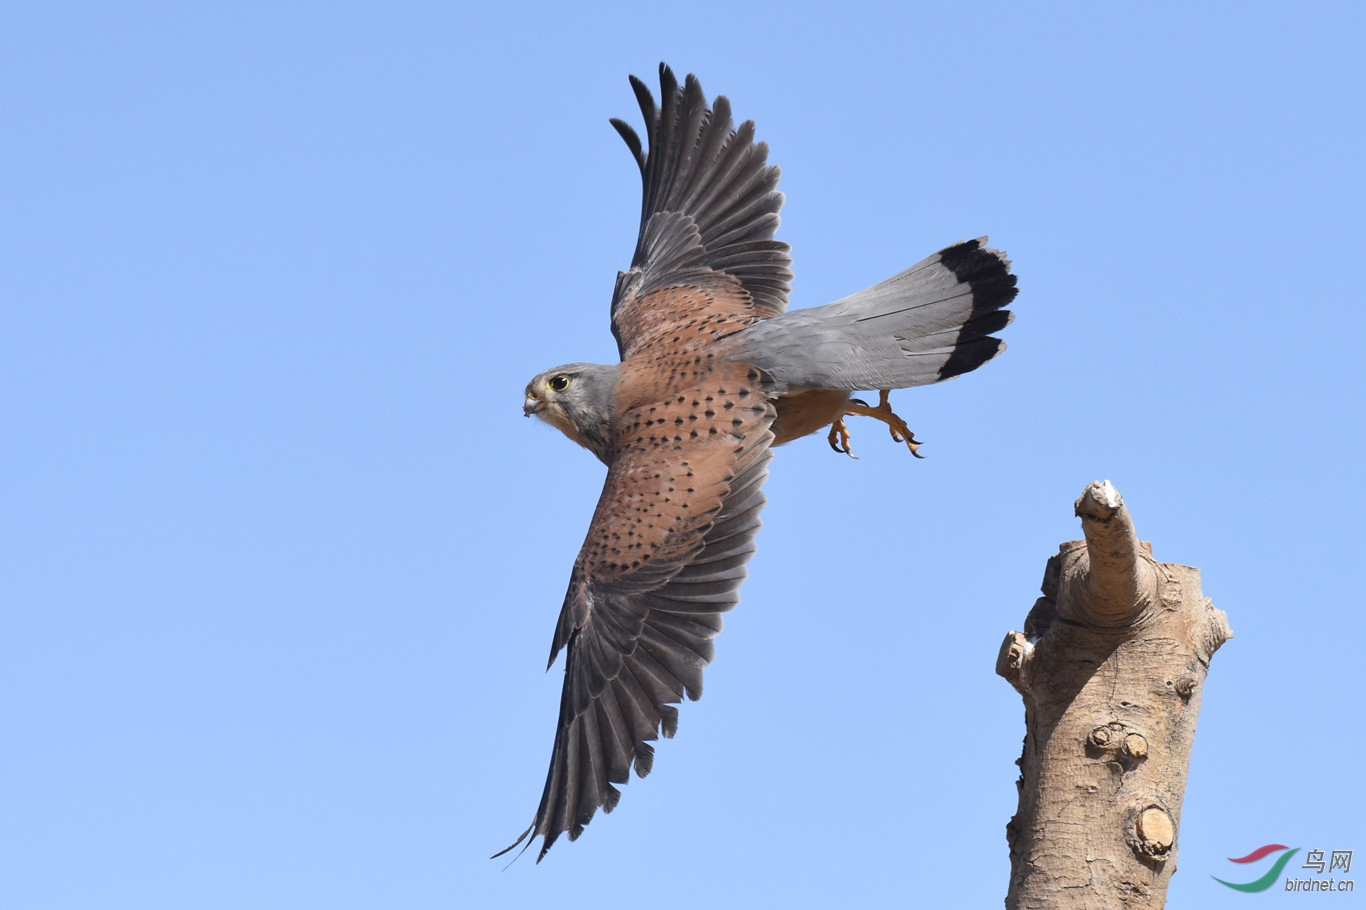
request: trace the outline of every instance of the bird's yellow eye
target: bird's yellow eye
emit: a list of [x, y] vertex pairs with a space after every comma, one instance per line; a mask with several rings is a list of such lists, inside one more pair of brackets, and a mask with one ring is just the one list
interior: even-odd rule
[[564, 391], [570, 385], [570, 380], [568, 376], [560, 374], [552, 377], [547, 381], [546, 385], [551, 391], [558, 392]]

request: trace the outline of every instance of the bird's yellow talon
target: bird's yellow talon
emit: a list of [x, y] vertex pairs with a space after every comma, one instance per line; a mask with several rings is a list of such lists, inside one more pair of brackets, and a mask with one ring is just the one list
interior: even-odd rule
[[852, 458], [857, 459], [850, 447], [850, 435], [842, 417], [836, 419], [832, 424], [827, 440], [831, 448], [838, 453], [845, 454]]
[[[889, 401], [889, 390], [879, 390], [879, 405], [873, 407], [858, 399], [851, 399], [846, 406], [845, 415], [870, 416], [886, 424], [894, 441], [906, 444], [912, 455], [918, 458], [924, 458], [918, 451], [921, 443], [917, 441], [905, 421], [892, 410]], [[832, 425], [830, 440], [833, 449], [837, 434], [844, 446], [843, 451], [852, 456], [848, 449], [849, 434], [841, 416]]]

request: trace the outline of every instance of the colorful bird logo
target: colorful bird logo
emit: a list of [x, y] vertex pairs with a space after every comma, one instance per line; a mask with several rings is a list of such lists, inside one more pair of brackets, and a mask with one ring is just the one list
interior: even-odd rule
[[1294, 854], [1298, 852], [1299, 848], [1292, 848], [1279, 844], [1267, 844], [1242, 857], [1229, 859], [1229, 861], [1242, 864], [1255, 862], [1276, 851], [1285, 851], [1265, 874], [1256, 880], [1245, 883], [1234, 883], [1212, 876], [1217, 881], [1230, 888], [1245, 892], [1260, 892], [1268, 889], [1279, 877], [1284, 868]]

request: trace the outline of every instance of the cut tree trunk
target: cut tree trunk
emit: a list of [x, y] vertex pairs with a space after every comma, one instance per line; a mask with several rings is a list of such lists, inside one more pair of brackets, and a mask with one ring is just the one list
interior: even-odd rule
[[1011, 631], [1003, 644], [996, 668], [1024, 697], [1026, 726], [1017, 813], [1007, 827], [1012, 869], [1006, 905], [1011, 910], [1027, 908], [1162, 908], [1176, 860], [1180, 815], [1202, 689], [1212, 654], [1232, 635], [1225, 615], [1202, 596], [1199, 569], [1153, 561], [1150, 544], [1138, 541], [1131, 518], [1116, 489], [1107, 481], [1092, 483], [1075, 505], [1086, 539], [1063, 544], [1046, 566], [1042, 596], [1029, 613], [1023, 633]]

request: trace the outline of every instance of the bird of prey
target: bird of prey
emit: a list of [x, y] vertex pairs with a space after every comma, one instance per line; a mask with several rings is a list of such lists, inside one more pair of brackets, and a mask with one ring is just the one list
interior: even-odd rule
[[[643, 778], [651, 769], [657, 735], [674, 736], [681, 699], [697, 700], [724, 613], [736, 605], [757, 530], [772, 447], [829, 427], [829, 442], [839, 451], [849, 452], [845, 415], [876, 416], [914, 453], [918, 444], [888, 403], [887, 390], [934, 383], [977, 368], [1004, 348], [992, 334], [1008, 325], [1017, 282], [1004, 256], [979, 239], [955, 244], [860, 293], [821, 307], [784, 313], [791, 279], [789, 245], [774, 239], [784, 196], [777, 189], [779, 174], [749, 120], [735, 128], [728, 99], [720, 95], [709, 105], [698, 80], [690, 74], [682, 84], [661, 64], [659, 105], [641, 79], [630, 79], [645, 121], [648, 148], [626, 122], [612, 120], [642, 170], [643, 198], [639, 235], [629, 270], [619, 273], [611, 303], [611, 324], [622, 362], [608, 365], [573, 363], [544, 371], [526, 386], [524, 411], [552, 424], [608, 465], [605, 485], [574, 566], [552, 643], [550, 663], [567, 648], [561, 704], [547, 780], [533, 823], [504, 854], [530, 835], [543, 837], [538, 862], [563, 832], [576, 839], [599, 808], [611, 812], [632, 769]], [[879, 390], [877, 407], [850, 397], [855, 390]]]

